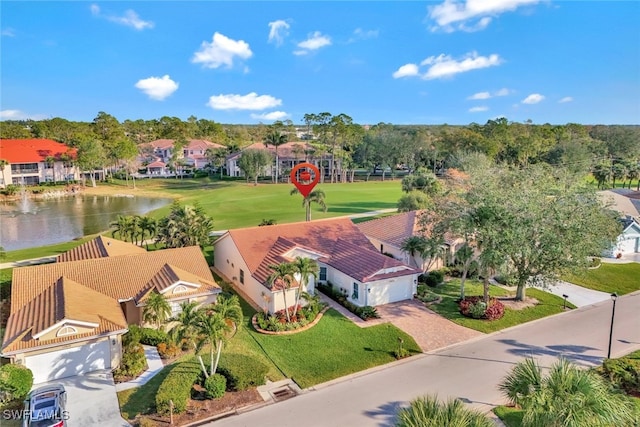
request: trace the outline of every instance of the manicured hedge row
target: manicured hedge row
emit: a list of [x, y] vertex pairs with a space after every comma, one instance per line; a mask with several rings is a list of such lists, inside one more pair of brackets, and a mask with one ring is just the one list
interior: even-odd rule
[[184, 412], [191, 395], [191, 390], [193, 385], [200, 377], [201, 371], [199, 363], [195, 360], [191, 360], [180, 363], [174, 367], [161, 384], [156, 395], [156, 407], [157, 413], [164, 415], [169, 414], [170, 410], [170, 401], [173, 401], [174, 408], [172, 412], [177, 413]]
[[7, 364], [0, 367], [0, 403], [2, 403], [13, 400], [22, 400], [29, 392], [33, 384], [33, 374], [31, 370], [23, 366], [14, 364]]

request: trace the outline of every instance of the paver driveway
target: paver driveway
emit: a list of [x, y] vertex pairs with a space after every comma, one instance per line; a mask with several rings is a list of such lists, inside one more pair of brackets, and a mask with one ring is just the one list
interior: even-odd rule
[[384, 305], [376, 307], [381, 318], [371, 323], [389, 322], [413, 337], [424, 353], [445, 347], [483, 335], [483, 333], [458, 325], [438, 315], [424, 306], [424, 304], [416, 300], [408, 300]]

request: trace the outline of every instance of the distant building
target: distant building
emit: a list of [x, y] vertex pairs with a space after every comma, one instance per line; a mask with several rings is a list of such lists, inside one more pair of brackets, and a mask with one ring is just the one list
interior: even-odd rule
[[[184, 160], [186, 166], [196, 169], [203, 169], [209, 162], [206, 153], [208, 149], [226, 148], [225, 146], [205, 140], [190, 139], [182, 149], [182, 153], [177, 157]], [[160, 162], [165, 165], [169, 163], [173, 155], [175, 140], [169, 139], [160, 139], [142, 145], [141, 149], [151, 152], [151, 159], [145, 158], [144, 160], [154, 163]], [[157, 168], [155, 172], [157, 175]]]
[[0, 139], [0, 159], [9, 163], [0, 168], [0, 187], [4, 188], [9, 184], [37, 185], [43, 182], [55, 182], [74, 181], [80, 179], [80, 171], [74, 164], [77, 154], [76, 150], [62, 143], [47, 139]]

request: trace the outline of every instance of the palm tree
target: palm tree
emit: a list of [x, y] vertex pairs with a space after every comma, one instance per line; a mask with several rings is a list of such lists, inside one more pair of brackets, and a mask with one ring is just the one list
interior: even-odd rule
[[315, 279], [317, 279], [319, 271], [319, 267], [316, 261], [310, 258], [305, 258], [298, 256], [291, 264], [294, 275], [294, 278], [299, 275], [298, 283], [298, 287], [294, 309], [297, 310], [301, 295], [306, 292], [310, 275]]
[[294, 282], [293, 269], [291, 263], [281, 263], [268, 266], [273, 270], [273, 273], [269, 276], [267, 280], [273, 290], [282, 290], [283, 294], [284, 303], [287, 322], [290, 322], [290, 317], [287, 302], [286, 295], [292, 284]]
[[[215, 305], [204, 307], [198, 310], [198, 317], [196, 322], [196, 326], [199, 336], [197, 348], [199, 351], [204, 345], [209, 344], [210, 352], [210, 372], [203, 371], [205, 377], [213, 376], [216, 373], [222, 348], [229, 334], [234, 331], [243, 320], [242, 310], [237, 295], [226, 298], [220, 295]], [[202, 368], [204, 365], [200, 355], [198, 355]], [[214, 362], [214, 352], [218, 353], [217, 354]]]
[[458, 399], [449, 400], [444, 403], [439, 403], [436, 396], [423, 396], [411, 402], [409, 407], [400, 409], [397, 416], [396, 427], [443, 427], [447, 426], [451, 427], [455, 426], [474, 427], [491, 427], [495, 425], [492, 421], [483, 414], [477, 411], [466, 408], [462, 401]]
[[169, 319], [171, 314], [171, 307], [164, 295], [154, 291], [149, 296], [143, 309], [143, 320], [146, 322], [155, 323], [158, 329], [160, 330], [163, 323]]
[[[147, 216], [142, 216], [139, 221], [139, 225], [141, 237], [141, 243], [146, 241], [147, 232], [150, 240], [155, 237], [157, 230], [157, 223], [155, 219]], [[146, 247], [148, 251], [148, 242], [146, 242]]]
[[278, 147], [286, 143], [288, 139], [286, 134], [282, 134], [277, 127], [272, 126], [269, 132], [267, 133], [263, 142], [266, 147], [271, 146], [275, 147], [275, 159], [276, 163], [275, 176], [275, 182], [278, 183], [279, 181], [279, 162]]
[[583, 369], [564, 359], [558, 360], [550, 369], [545, 377], [540, 367], [533, 359], [529, 358], [517, 364], [498, 386], [503, 395], [513, 404], [520, 406], [523, 411], [522, 427], [571, 427], [592, 426], [596, 427], [615, 426], [634, 426], [634, 405], [623, 395], [614, 391], [604, 379], [592, 371]]
[[426, 239], [422, 236], [411, 236], [405, 240], [402, 244], [401, 249], [406, 252], [410, 254], [411, 258], [417, 266], [415, 267], [420, 267], [415, 259], [415, 254], [421, 254], [424, 250], [426, 246]]
[[120, 238], [124, 237], [126, 241], [127, 232], [129, 228], [130, 217], [126, 216], [118, 215], [117, 220], [110, 223], [110, 227], [115, 227], [110, 234], [114, 237], [118, 234]]
[[[318, 189], [313, 191], [308, 194], [308, 196], [304, 197], [302, 206], [305, 208], [306, 214], [306, 220], [307, 222], [311, 221], [311, 210], [310, 206], [312, 202], [318, 204], [322, 208], [323, 212], [327, 212], [327, 207], [325, 201], [325, 194], [323, 190]], [[290, 195], [294, 195], [299, 193], [299, 189], [295, 188], [291, 190]]]
[[141, 234], [141, 230], [140, 226], [141, 216], [137, 215], [135, 215], [128, 217], [129, 219], [127, 233], [131, 241], [131, 243], [138, 244], [138, 238]]

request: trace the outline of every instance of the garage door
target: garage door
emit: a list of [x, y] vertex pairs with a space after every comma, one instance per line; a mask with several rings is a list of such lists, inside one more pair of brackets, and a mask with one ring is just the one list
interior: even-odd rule
[[25, 363], [28, 368], [32, 370], [34, 377], [34, 383], [39, 383], [72, 376], [79, 375], [98, 370], [110, 368], [110, 356], [109, 341], [103, 341], [98, 343], [94, 343], [27, 357]]
[[369, 286], [370, 292], [368, 293], [367, 304], [373, 306], [380, 305], [404, 300], [412, 298], [412, 284], [402, 279], [390, 283], [372, 284]]
[[638, 252], [638, 239], [634, 238], [629, 238], [631, 239], [623, 240], [619, 245], [620, 251], [625, 254], [633, 253]]

